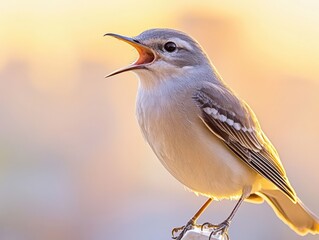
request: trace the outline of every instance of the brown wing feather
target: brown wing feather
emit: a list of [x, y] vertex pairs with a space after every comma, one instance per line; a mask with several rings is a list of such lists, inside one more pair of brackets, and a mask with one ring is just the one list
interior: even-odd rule
[[249, 166], [261, 175], [269, 180], [285, 193], [291, 200], [296, 201], [296, 195], [287, 178], [277, 152], [261, 129], [254, 113], [245, 102], [241, 102], [230, 90], [224, 87], [208, 83], [206, 86], [196, 91], [193, 97], [202, 113], [200, 117], [207, 127], [217, 136], [241, 159]]

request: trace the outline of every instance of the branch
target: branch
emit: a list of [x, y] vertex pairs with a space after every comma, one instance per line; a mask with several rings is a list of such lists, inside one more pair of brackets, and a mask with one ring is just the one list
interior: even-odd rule
[[181, 240], [209, 240], [209, 235], [211, 240], [227, 240], [228, 238], [227, 236], [223, 236], [218, 233], [215, 234], [217, 235], [212, 234], [210, 237], [211, 230], [207, 229], [205, 229], [201, 230], [200, 228], [196, 227], [192, 229], [186, 232], [186, 233]]

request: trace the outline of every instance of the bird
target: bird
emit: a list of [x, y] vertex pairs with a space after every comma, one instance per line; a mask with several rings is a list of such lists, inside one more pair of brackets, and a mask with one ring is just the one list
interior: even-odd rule
[[226, 84], [199, 43], [187, 34], [178, 30], [162, 28], [148, 29], [133, 38], [113, 33], [108, 33], [104, 35], [114, 37], [129, 44], [135, 48], [139, 54], [138, 59], [131, 64], [115, 71], [105, 77], [109, 77], [128, 71], [132, 71], [138, 76], [139, 80], [136, 104], [136, 115], [142, 134], [164, 167], [181, 183], [193, 192], [207, 197], [207, 201], [184, 226], [173, 229], [172, 233], [180, 232], [176, 239], [182, 239], [186, 232], [196, 226], [196, 221], [212, 201], [225, 199], [238, 200], [235, 207], [226, 220], [217, 225], [208, 223], [200, 226], [207, 225], [214, 233], [219, 233], [228, 237], [228, 229], [235, 214], [243, 201], [255, 203], [261, 203], [265, 201], [269, 204], [280, 219], [299, 235], [314, 234], [319, 234], [319, 218], [307, 208], [297, 196], [288, 179], [278, 153], [263, 131], [255, 114], [246, 102], [237, 96], [233, 90]]

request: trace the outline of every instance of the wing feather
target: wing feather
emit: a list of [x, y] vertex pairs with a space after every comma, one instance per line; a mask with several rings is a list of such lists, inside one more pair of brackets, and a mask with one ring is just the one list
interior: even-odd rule
[[242, 160], [249, 166], [261, 175], [273, 183], [287, 195], [292, 201], [296, 201], [296, 195], [287, 178], [283, 167], [281, 163], [277, 152], [261, 129], [254, 113], [245, 102], [239, 100], [230, 90], [225, 87], [209, 83], [196, 91], [193, 97], [201, 111], [202, 115], [200, 117], [204, 124], [218, 137]]

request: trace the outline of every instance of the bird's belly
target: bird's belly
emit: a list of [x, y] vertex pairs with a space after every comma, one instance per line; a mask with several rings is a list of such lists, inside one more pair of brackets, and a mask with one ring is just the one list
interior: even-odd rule
[[160, 121], [155, 122], [142, 130], [151, 147], [167, 170], [178, 180], [188, 188], [197, 193], [217, 199], [230, 198], [238, 198], [241, 194], [244, 187], [249, 186], [255, 188], [254, 183], [256, 182], [257, 174], [231, 152], [224, 144], [224, 143], [208, 130], [200, 120], [187, 127], [182, 127], [181, 124], [174, 124], [174, 120], [164, 123]]

